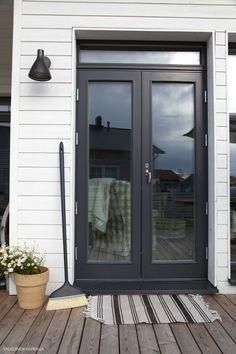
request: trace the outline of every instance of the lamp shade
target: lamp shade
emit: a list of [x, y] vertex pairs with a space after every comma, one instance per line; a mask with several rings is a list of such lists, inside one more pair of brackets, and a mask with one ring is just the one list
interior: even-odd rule
[[37, 53], [37, 57], [35, 61], [32, 66], [28, 75], [32, 80], [41, 81], [48, 81], [51, 79], [51, 75], [49, 69], [51, 63], [49, 59], [50, 58], [45, 57], [44, 54], [44, 50], [40, 49], [38, 49]]

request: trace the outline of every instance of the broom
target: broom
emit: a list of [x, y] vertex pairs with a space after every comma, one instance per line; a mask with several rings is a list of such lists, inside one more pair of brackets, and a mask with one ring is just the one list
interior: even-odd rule
[[68, 276], [68, 269], [67, 248], [66, 225], [65, 195], [65, 188], [64, 165], [64, 147], [62, 142], [60, 142], [59, 149], [60, 171], [61, 200], [62, 222], [63, 247], [64, 260], [64, 264], [65, 282], [60, 288], [56, 290], [49, 296], [49, 300], [46, 309], [49, 310], [55, 310], [71, 308], [83, 306], [87, 305], [87, 299], [85, 295], [81, 289], [73, 286], [69, 283]]

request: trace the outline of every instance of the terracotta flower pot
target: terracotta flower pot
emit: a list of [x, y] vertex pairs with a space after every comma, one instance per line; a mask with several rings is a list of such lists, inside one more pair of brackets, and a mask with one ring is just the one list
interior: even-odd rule
[[38, 274], [28, 275], [19, 274], [14, 272], [14, 280], [16, 287], [19, 306], [24, 309], [34, 309], [40, 307], [44, 304], [46, 287], [49, 277], [49, 273], [48, 268], [42, 267], [43, 272]]

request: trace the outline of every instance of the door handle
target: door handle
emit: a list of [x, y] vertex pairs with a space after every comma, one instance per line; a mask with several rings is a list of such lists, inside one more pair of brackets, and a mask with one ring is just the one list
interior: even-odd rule
[[149, 185], [151, 183], [152, 179], [152, 174], [150, 170], [150, 167], [148, 162], [146, 162], [145, 165], [145, 171], [146, 181]]

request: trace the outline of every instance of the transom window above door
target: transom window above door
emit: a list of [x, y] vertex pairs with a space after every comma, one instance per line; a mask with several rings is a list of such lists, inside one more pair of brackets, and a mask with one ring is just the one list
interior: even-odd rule
[[118, 51], [110, 50], [80, 50], [80, 63], [114, 63], [137, 64], [161, 64], [192, 65], [200, 65], [200, 53], [196, 51], [196, 52], [185, 51], [181, 52], [173, 51], [130, 51], [122, 50]]
[[147, 44], [139, 46], [134, 43], [123, 45], [116, 43], [112, 44], [103, 42], [98, 44], [90, 43], [80, 43], [79, 54], [79, 64], [126, 64], [135, 65], [139, 64], [150, 65], [202, 65], [202, 48], [180, 47], [176, 48], [175, 46], [161, 47], [157, 45]]

